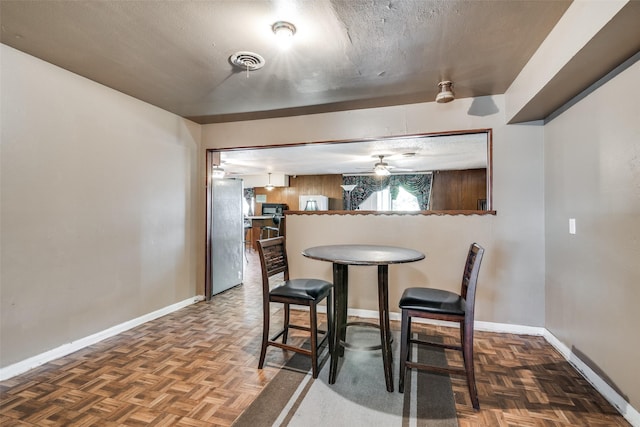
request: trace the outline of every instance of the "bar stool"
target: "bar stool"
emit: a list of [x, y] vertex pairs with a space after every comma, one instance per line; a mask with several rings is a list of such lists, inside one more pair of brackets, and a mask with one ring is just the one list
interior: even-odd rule
[[261, 227], [260, 238], [263, 239], [275, 237], [280, 237], [281, 233], [281, 226], [282, 218], [278, 216], [272, 216], [273, 226], [265, 226], [267, 225]]
[[[480, 410], [478, 395], [475, 379], [473, 347], [475, 298], [477, 281], [484, 250], [480, 245], [473, 243], [469, 249], [463, 273], [460, 294], [439, 289], [420, 287], [406, 288], [399, 302], [402, 314], [401, 327], [401, 342], [399, 378], [398, 390], [403, 394], [405, 378], [410, 369], [416, 369], [441, 373], [465, 375], [473, 409]], [[419, 339], [412, 336], [411, 323], [413, 317], [452, 322], [457, 322], [460, 326], [460, 345], [447, 344]], [[411, 353], [412, 344], [430, 346], [440, 348], [461, 351], [463, 356], [463, 368], [452, 368], [429, 365], [412, 360]]]
[[248, 218], [244, 218], [244, 227], [243, 225], [244, 233], [244, 241], [243, 239], [244, 248], [245, 260], [248, 262], [247, 254], [246, 253], [247, 249], [251, 249], [253, 238], [252, 240], [253, 235], [253, 231], [252, 220]]

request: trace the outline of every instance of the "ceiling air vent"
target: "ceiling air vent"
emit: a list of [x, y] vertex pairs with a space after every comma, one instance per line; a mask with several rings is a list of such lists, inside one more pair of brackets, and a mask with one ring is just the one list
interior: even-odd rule
[[265, 65], [265, 59], [258, 54], [252, 52], [242, 51], [234, 54], [229, 58], [230, 63], [236, 67], [242, 69], [242, 70], [253, 71], [257, 70], [261, 68]]

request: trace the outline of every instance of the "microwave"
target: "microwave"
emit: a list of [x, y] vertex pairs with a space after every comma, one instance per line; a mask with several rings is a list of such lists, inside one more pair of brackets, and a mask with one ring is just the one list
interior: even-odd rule
[[282, 216], [285, 210], [287, 210], [287, 205], [285, 204], [271, 203], [263, 203], [262, 206], [262, 215], [273, 215]]

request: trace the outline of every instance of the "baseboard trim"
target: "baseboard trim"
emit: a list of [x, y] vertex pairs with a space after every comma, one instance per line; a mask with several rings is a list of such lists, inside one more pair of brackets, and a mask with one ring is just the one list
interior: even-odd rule
[[[640, 413], [621, 396], [566, 346], [544, 327], [536, 327], [489, 322], [478, 321], [474, 323], [475, 330], [500, 333], [506, 333], [536, 336], [541, 336], [561, 354], [604, 398], [634, 427], [640, 427]], [[368, 310], [348, 309], [348, 315], [366, 318], [378, 318], [378, 311]], [[457, 327], [455, 323], [426, 319], [416, 319], [415, 322], [442, 326]], [[390, 315], [391, 320], [401, 321], [401, 314], [393, 311]]]
[[[475, 321], [476, 330], [500, 333], [507, 333], [538, 336], [542, 336], [608, 401], [612, 404], [633, 427], [640, 427], [640, 413], [577, 356], [563, 343], [544, 327], [536, 327], [489, 322]], [[163, 308], [70, 343], [61, 346], [0, 369], [0, 381], [8, 379], [51, 361], [62, 357], [130, 329], [205, 299], [201, 294]], [[378, 311], [372, 310], [349, 309], [347, 315], [365, 318], [378, 318]], [[450, 322], [436, 321], [424, 319], [415, 319], [416, 322], [445, 326], [456, 326]], [[402, 316], [397, 312], [392, 312], [389, 319], [400, 321]], [[326, 312], [326, 307], [318, 305], [318, 312]]]
[[102, 331], [66, 344], [60, 346], [24, 360], [0, 369], [0, 381], [8, 379], [28, 371], [41, 365], [64, 356], [133, 328], [140, 325], [185, 307], [203, 300], [203, 296], [198, 295], [160, 309], [131, 320], [122, 323]]
[[[544, 336], [546, 332], [545, 328], [492, 322], [476, 321], [474, 324], [475, 330], [500, 333], [508, 333], [538, 336]], [[373, 318], [377, 319], [379, 315], [378, 311], [372, 310], [348, 309], [348, 316], [355, 316], [365, 318]], [[431, 324], [440, 326], [455, 327], [459, 327], [456, 323], [427, 319], [415, 318], [412, 320], [417, 323]], [[389, 316], [391, 320], [401, 321], [401, 313], [397, 312], [390, 312]]]
[[613, 405], [630, 424], [635, 427], [640, 427], [640, 413], [595, 372], [577, 356], [563, 343], [549, 331], [545, 329], [544, 338], [599, 392], [609, 403]]

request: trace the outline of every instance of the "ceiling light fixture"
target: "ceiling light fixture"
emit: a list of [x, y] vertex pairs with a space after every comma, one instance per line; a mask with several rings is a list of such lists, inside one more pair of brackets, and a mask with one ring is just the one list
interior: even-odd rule
[[390, 175], [390, 171], [385, 167], [383, 166], [376, 166], [374, 170], [375, 175], [382, 176], [386, 176]]
[[212, 170], [212, 178], [215, 179], [220, 179], [224, 178], [225, 174], [225, 170], [218, 165], [214, 165], [213, 169]]
[[278, 41], [279, 46], [283, 49], [287, 49], [291, 44], [293, 36], [296, 32], [296, 27], [292, 23], [284, 21], [276, 21], [272, 26], [272, 30], [276, 37]]
[[293, 36], [296, 32], [296, 27], [292, 23], [284, 21], [276, 21], [272, 26], [272, 30], [276, 36], [284, 38], [289, 38]]
[[268, 191], [272, 191], [274, 189], [274, 185], [272, 185], [270, 181], [271, 173], [268, 173], [268, 183], [264, 188]]
[[452, 90], [454, 84], [450, 81], [443, 81], [438, 84], [439, 91], [436, 97], [436, 103], [447, 103], [453, 101], [455, 98], [454, 94]]
[[388, 168], [388, 164], [382, 160], [384, 156], [379, 156], [380, 160], [379, 162], [375, 163], [374, 168], [373, 170], [375, 175], [380, 176], [386, 176], [390, 175], [390, 172]]

